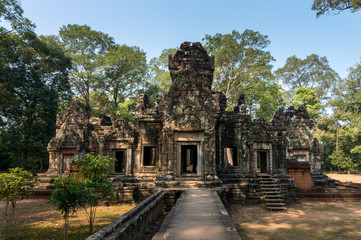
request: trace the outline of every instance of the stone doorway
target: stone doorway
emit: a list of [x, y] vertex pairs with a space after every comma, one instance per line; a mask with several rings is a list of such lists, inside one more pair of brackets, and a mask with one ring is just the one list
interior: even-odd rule
[[124, 150], [119, 150], [115, 151], [115, 159], [118, 161], [115, 161], [114, 171], [117, 173], [123, 173], [125, 172], [126, 156], [126, 151]]
[[182, 145], [181, 148], [181, 173], [197, 173], [197, 161], [198, 163], [197, 155], [198, 157], [197, 150], [197, 145]]
[[257, 172], [263, 173], [267, 173], [267, 160], [268, 156], [267, 151], [257, 151]]

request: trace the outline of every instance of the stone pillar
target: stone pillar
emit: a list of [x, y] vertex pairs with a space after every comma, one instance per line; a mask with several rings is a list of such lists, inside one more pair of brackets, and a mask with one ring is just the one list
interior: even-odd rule
[[105, 147], [104, 138], [102, 137], [98, 139], [98, 154], [101, 155], [105, 155]]
[[176, 168], [177, 164], [176, 164], [178, 160], [176, 155], [175, 153], [176, 149], [175, 149], [176, 147], [173, 139], [169, 138], [168, 141], [167, 147], [168, 151], [168, 160], [168, 175], [172, 175], [172, 176], [177, 173]]
[[50, 173], [58, 173], [59, 171], [60, 159], [58, 157], [59, 154], [58, 153], [59, 150], [57, 149], [48, 149], [49, 155], [49, 167], [47, 172]]
[[168, 157], [167, 150], [167, 138], [165, 134], [163, 134], [162, 139], [162, 144], [161, 159], [162, 171], [162, 175], [164, 176], [168, 174], [168, 160], [167, 155]]

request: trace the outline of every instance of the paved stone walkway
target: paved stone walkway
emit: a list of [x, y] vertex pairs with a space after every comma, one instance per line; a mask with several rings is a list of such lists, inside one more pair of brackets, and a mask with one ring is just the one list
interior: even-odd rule
[[240, 238], [232, 222], [219, 197], [215, 191], [207, 189], [188, 189], [178, 201], [177, 204], [168, 215], [164, 221], [159, 232], [153, 237], [153, 240], [224, 240], [239, 240]]

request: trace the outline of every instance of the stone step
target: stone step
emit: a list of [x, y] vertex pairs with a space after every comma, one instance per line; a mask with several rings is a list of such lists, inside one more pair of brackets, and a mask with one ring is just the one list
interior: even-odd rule
[[264, 180], [258, 182], [261, 184], [272, 184], [277, 182], [272, 180], [268, 181], [262, 181]]
[[279, 198], [265, 198], [265, 201], [268, 202], [284, 202], [284, 200]]
[[266, 203], [267, 209], [272, 210], [286, 210], [284, 200], [281, 195], [281, 190], [277, 182], [272, 176], [264, 174], [259, 174], [257, 175], [261, 190], [263, 194], [264, 200]]
[[288, 209], [285, 207], [267, 207], [267, 209], [272, 211], [273, 210], [280, 211], [284, 211]]
[[38, 177], [39, 182], [42, 183], [50, 183], [51, 182], [51, 178], [47, 177]]
[[264, 194], [268, 194], [281, 193], [281, 190], [277, 189], [270, 189], [262, 191]]
[[279, 194], [279, 192], [274, 192], [276, 193], [264, 193], [263, 195], [268, 198], [277, 198], [275, 197], [279, 198], [282, 198], [282, 195]]
[[267, 187], [262, 187], [260, 188], [263, 192], [264, 189], [264, 191], [273, 190], [279, 190], [279, 188], [274, 186], [271, 186]]
[[285, 206], [285, 205], [284, 201], [283, 203], [268, 203], [267, 201], [266, 205], [269, 206]]
[[175, 181], [201, 181], [203, 180], [202, 177], [179, 177], [175, 178]]

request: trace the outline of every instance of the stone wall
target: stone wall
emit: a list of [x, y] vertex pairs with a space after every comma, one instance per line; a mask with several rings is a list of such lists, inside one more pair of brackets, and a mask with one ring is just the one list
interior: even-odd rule
[[151, 224], [155, 222], [162, 214], [165, 199], [165, 195], [166, 195], [164, 191], [158, 191], [143, 201], [138, 205], [134, 208], [111, 223], [97, 232], [87, 238], [87, 240], [119, 239], [130, 240], [138, 239], [140, 240], [145, 239], [146, 235], [150, 230], [149, 228]]

